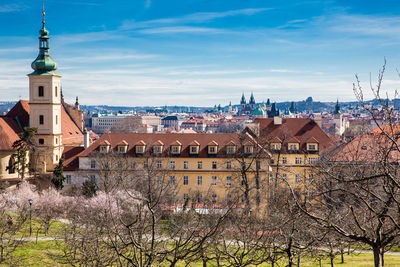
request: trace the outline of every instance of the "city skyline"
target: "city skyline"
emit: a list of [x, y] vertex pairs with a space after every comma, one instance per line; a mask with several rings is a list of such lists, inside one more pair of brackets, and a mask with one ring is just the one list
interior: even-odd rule
[[[316, 101], [354, 100], [352, 89], [355, 73], [359, 74], [362, 81], [368, 86], [370, 71], [373, 83], [378, 70], [382, 66], [384, 57], [388, 59], [388, 68], [385, 84], [389, 89], [396, 89], [400, 82], [396, 72], [399, 56], [397, 52], [400, 27], [399, 9], [397, 5], [379, 4], [369, 1], [353, 1], [349, 4], [344, 1], [300, 1], [282, 4], [274, 0], [267, 4], [262, 1], [217, 1], [187, 1], [183, 4], [176, 1], [144, 1], [126, 1], [84, 1], [46, 1], [46, 26], [50, 32], [50, 53], [60, 66], [57, 72], [63, 76], [63, 87], [66, 100], [72, 102], [78, 95], [81, 104], [90, 105], [99, 104], [129, 106], [154, 106], [171, 105], [211, 106], [215, 104], [227, 105], [231, 100], [233, 104], [237, 104], [243, 91], [248, 99], [252, 91], [258, 103], [269, 98], [275, 101], [300, 101], [311, 95]], [[6, 100], [27, 99], [28, 80], [26, 74], [31, 72], [30, 63], [36, 58], [38, 47], [38, 31], [41, 25], [41, 1], [7, 1], [0, 5], [0, 24], [9, 26], [1, 30], [0, 59], [0, 98]]]

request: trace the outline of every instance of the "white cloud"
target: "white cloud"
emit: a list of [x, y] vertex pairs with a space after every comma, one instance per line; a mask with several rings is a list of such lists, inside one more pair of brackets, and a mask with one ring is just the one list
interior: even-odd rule
[[213, 28], [199, 27], [179, 26], [175, 26], [177, 27], [168, 27], [152, 28], [140, 30], [137, 32], [144, 34], [162, 34], [181, 33], [208, 33], [217, 34], [226, 32], [225, 30]]
[[256, 14], [265, 11], [273, 9], [271, 8], [249, 8], [247, 9], [243, 9], [233, 10], [221, 12], [200, 12], [187, 15], [179, 17], [159, 19], [152, 20], [146, 21], [136, 21], [134, 20], [124, 21], [120, 29], [126, 30], [127, 29], [143, 28], [156, 27], [174, 24], [200, 23], [208, 22], [218, 18], [222, 18], [226, 17], [242, 15], [247, 15], [247, 16]]
[[0, 5], [0, 13], [7, 13], [14, 12], [18, 12], [22, 10], [26, 9], [26, 6], [18, 4], [6, 4], [4, 5]]

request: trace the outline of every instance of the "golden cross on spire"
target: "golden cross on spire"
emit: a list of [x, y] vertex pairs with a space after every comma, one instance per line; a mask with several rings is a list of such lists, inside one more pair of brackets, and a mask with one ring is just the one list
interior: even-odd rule
[[43, 16], [42, 22], [44, 28], [45, 22], [45, 5], [43, 0], [42, 13], [42, 18]]

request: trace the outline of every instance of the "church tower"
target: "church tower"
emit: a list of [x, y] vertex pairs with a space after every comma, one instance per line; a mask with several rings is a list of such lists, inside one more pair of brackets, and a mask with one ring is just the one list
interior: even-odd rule
[[43, 9], [42, 29], [40, 29], [39, 46], [39, 53], [36, 59], [32, 62], [31, 66], [34, 71], [28, 75], [29, 79], [29, 102], [30, 112], [29, 121], [30, 127], [37, 128], [37, 133], [35, 139], [37, 146], [36, 152], [33, 156], [32, 161], [37, 171], [41, 173], [45, 173], [53, 170], [58, 163], [62, 154], [61, 110], [61, 95], [60, 91], [61, 85], [61, 76], [54, 72], [57, 68], [57, 64], [51, 57], [49, 53], [49, 33], [45, 26], [45, 13]]

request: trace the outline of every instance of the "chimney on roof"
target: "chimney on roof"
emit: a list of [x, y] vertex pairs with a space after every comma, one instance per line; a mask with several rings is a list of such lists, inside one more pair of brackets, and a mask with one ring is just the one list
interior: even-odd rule
[[75, 109], [79, 110], [79, 105], [78, 96], [76, 96]]
[[90, 144], [89, 132], [88, 132], [86, 128], [84, 130], [84, 149], [88, 148]]
[[274, 116], [274, 125], [281, 125], [282, 123], [282, 118], [278, 116]]

